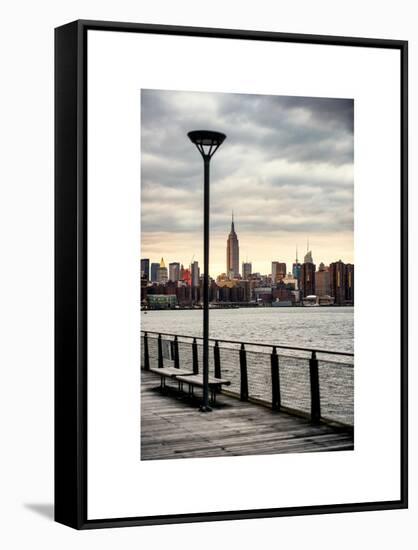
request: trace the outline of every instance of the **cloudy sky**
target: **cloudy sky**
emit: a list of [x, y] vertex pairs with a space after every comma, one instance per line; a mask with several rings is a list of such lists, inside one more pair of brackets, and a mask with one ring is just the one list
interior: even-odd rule
[[202, 265], [203, 162], [199, 153], [187, 137], [189, 130], [204, 129], [224, 132], [228, 137], [211, 160], [211, 250], [210, 273], [212, 277], [226, 270], [226, 241], [230, 228], [232, 209], [240, 245], [240, 265], [246, 258], [253, 263], [253, 271], [271, 273], [271, 260], [285, 261], [289, 268], [294, 260], [296, 245], [301, 259], [306, 251], [308, 237], [316, 265], [322, 261], [327, 264], [338, 259], [353, 263], [353, 101], [349, 99], [312, 98], [237, 94], [141, 90], [141, 256], [157, 262], [163, 256], [166, 262], [179, 261], [187, 266], [193, 257]]

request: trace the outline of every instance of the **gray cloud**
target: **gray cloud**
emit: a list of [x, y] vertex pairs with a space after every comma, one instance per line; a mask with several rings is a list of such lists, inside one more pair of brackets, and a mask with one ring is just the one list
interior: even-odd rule
[[353, 227], [353, 99], [318, 98], [141, 90], [141, 123], [142, 239], [148, 249], [156, 243], [156, 234], [179, 234], [184, 242], [189, 234], [193, 239], [202, 226], [202, 159], [187, 137], [187, 132], [194, 129], [213, 129], [227, 133], [227, 139], [211, 162], [211, 230], [214, 236], [226, 237], [229, 227], [231, 209], [235, 210], [240, 239], [257, 235], [261, 240], [278, 231], [288, 234], [293, 240], [304, 239], [308, 233], [326, 236], [351, 232]]

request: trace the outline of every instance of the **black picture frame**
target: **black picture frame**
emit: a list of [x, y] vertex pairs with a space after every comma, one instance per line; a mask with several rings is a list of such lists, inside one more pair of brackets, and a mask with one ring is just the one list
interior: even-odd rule
[[[407, 371], [408, 289], [408, 221], [407, 217], [408, 141], [408, 41], [395, 40], [295, 34], [223, 29], [80, 20], [57, 28], [55, 32], [55, 470], [55, 521], [79, 529], [86, 529], [255, 518], [397, 509], [408, 507], [408, 375]], [[87, 515], [87, 233], [87, 35], [89, 30], [168, 35], [265, 41], [393, 49], [399, 51], [401, 60], [400, 88], [401, 92], [401, 297], [401, 356], [400, 361], [401, 398], [400, 499], [391, 501], [292, 507], [152, 516], [108, 518], [89, 520]]]

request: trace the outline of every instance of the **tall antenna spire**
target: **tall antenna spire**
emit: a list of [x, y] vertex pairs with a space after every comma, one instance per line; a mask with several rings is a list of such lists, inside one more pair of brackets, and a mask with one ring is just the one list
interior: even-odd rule
[[234, 213], [232, 209], [232, 217], [231, 230], [234, 231]]
[[296, 263], [298, 263], [298, 247], [296, 244]]
[[309, 252], [309, 236], [307, 239], [307, 252]]

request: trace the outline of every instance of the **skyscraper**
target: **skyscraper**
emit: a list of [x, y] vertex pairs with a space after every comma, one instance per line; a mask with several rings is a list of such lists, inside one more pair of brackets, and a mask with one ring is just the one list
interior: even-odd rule
[[148, 259], [141, 259], [141, 277], [145, 277], [147, 281], [150, 277], [150, 260]]
[[330, 274], [330, 280], [331, 294], [335, 299], [335, 305], [344, 305], [346, 300], [346, 266], [340, 259], [339, 261], [331, 263], [329, 268]]
[[301, 267], [300, 282], [300, 286], [302, 297], [306, 298], [307, 296], [316, 294], [315, 277], [316, 266], [313, 262], [312, 253], [309, 249], [309, 242], [308, 240], [307, 252], [304, 258], [304, 262]]
[[226, 273], [228, 277], [233, 278], [239, 276], [239, 242], [237, 236], [235, 232], [234, 223], [233, 212], [232, 215], [231, 229], [227, 241], [227, 262], [226, 260], [227, 267], [227, 271]]
[[315, 274], [316, 266], [311, 262], [304, 262], [301, 267], [301, 278], [300, 282], [302, 295], [304, 298], [310, 295], [315, 295], [316, 290], [315, 283]]
[[313, 263], [312, 253], [309, 249], [305, 255], [304, 259], [304, 263]]
[[295, 261], [292, 266], [292, 271], [293, 277], [299, 281], [300, 283], [301, 269], [301, 264], [299, 263], [298, 256], [298, 251], [296, 247], [296, 256]]
[[310, 250], [309, 243], [309, 239], [308, 237], [307, 244], [307, 251], [304, 258], [304, 263], [309, 263], [313, 264], [314, 262], [312, 256], [312, 251]]
[[352, 264], [346, 264], [345, 269], [346, 267], [346, 300], [348, 304], [353, 305], [354, 305], [354, 265]]
[[286, 275], [286, 263], [282, 262], [274, 261], [272, 263], [272, 283], [276, 283], [281, 281]]
[[167, 283], [168, 279], [168, 271], [165, 265], [164, 260], [162, 257], [157, 271], [157, 282], [164, 284]]
[[252, 266], [251, 262], [243, 262], [242, 265], [242, 273], [243, 279], [247, 279], [251, 276], [252, 272]]
[[153, 282], [157, 282], [158, 280], [158, 270], [160, 266], [160, 264], [158, 263], [153, 263], [155, 262], [151, 263], [151, 281]]
[[315, 276], [315, 283], [316, 295], [320, 297], [322, 296], [331, 295], [330, 282], [330, 278], [329, 269], [321, 262]]
[[179, 281], [180, 279], [180, 263], [176, 262], [173, 262], [169, 264], [169, 280], [175, 282]]
[[191, 279], [192, 287], [199, 287], [200, 285], [200, 271], [198, 263], [198, 261], [194, 261], [191, 265]]

